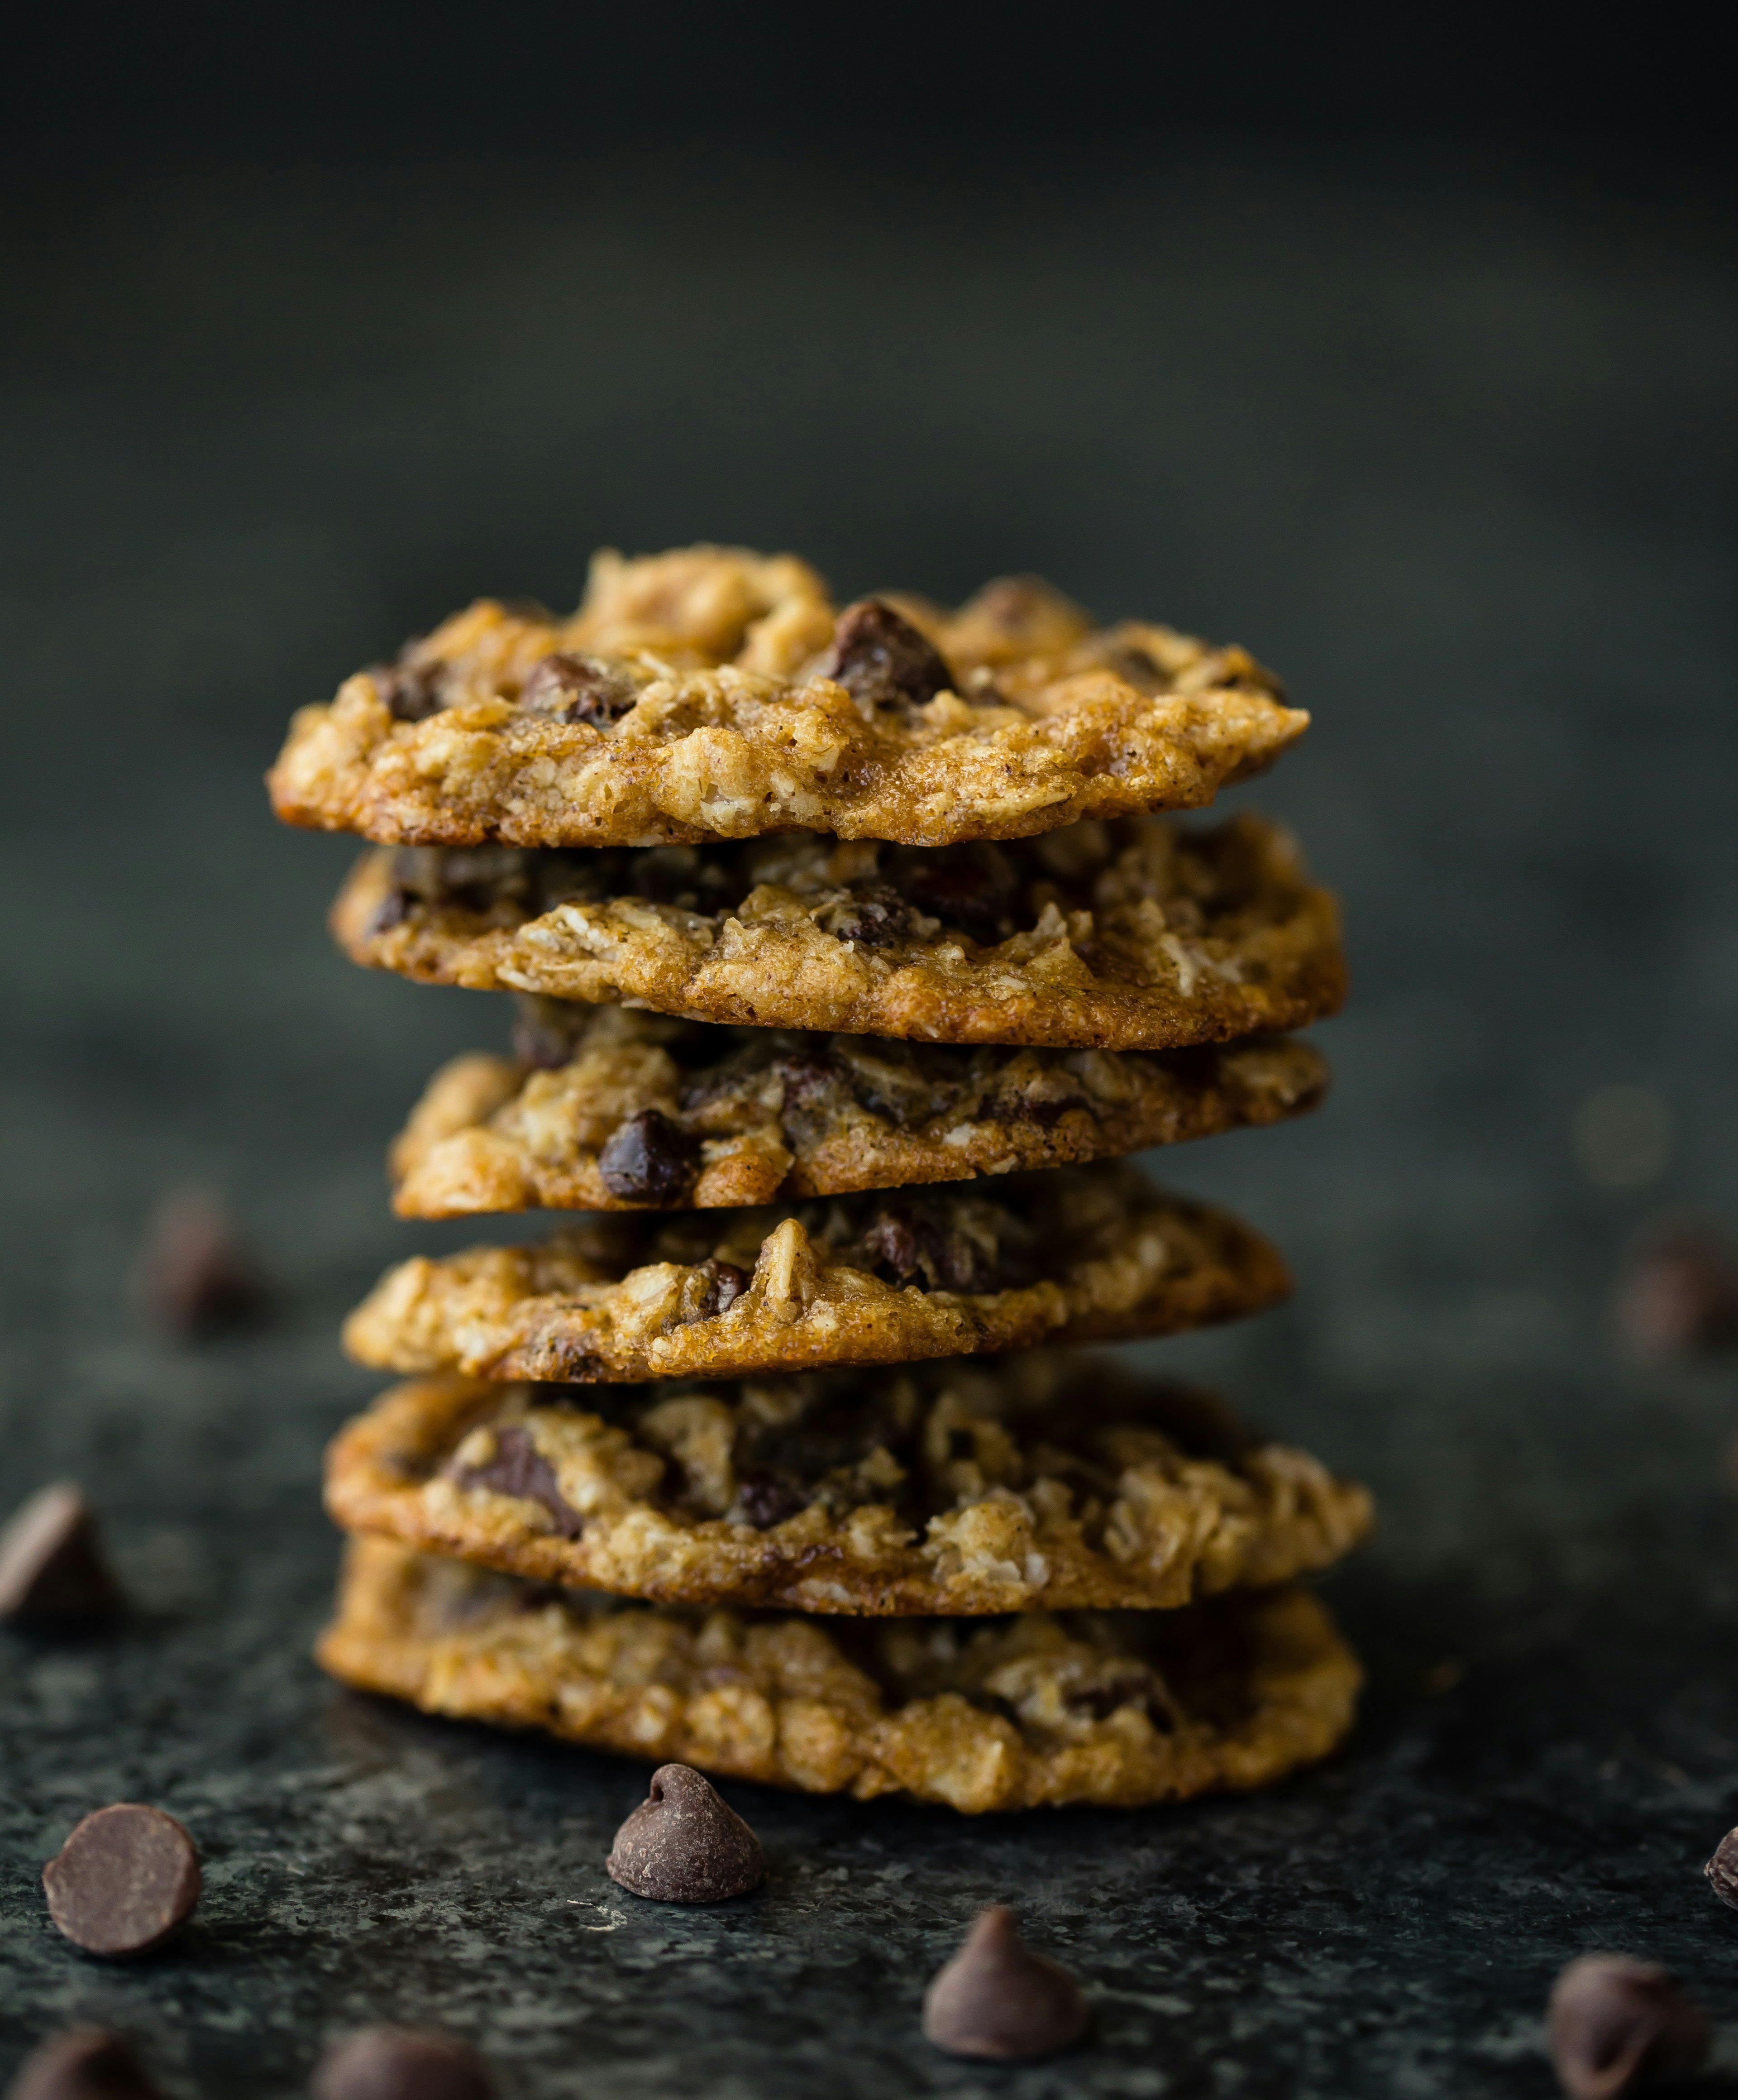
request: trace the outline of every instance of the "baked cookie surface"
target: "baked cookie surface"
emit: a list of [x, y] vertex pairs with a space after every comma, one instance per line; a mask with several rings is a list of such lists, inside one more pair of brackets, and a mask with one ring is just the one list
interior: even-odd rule
[[1105, 1158], [1301, 1114], [1317, 1106], [1327, 1088], [1326, 1062], [1311, 1045], [1281, 1038], [1149, 1054], [926, 1045], [799, 1031], [722, 1028], [630, 1009], [523, 999], [514, 1058], [478, 1053], [453, 1060], [434, 1077], [390, 1151], [395, 1210], [403, 1217], [443, 1217], [528, 1209], [715, 1208], [944, 1181]]
[[1331, 1751], [1350, 1730], [1361, 1679], [1360, 1666], [1320, 1601], [1299, 1589], [1239, 1595], [1172, 1612], [855, 1621], [656, 1607], [543, 1587], [369, 1538], [349, 1546], [336, 1618], [316, 1651], [324, 1669], [353, 1687], [404, 1698], [430, 1713], [544, 1730], [595, 1748], [815, 1793], [901, 1793], [971, 1813], [1068, 1803], [1134, 1806], [1268, 1784]]
[[1174, 1048], [1302, 1026], [1337, 1009], [1346, 991], [1338, 911], [1330, 893], [1308, 882], [1289, 833], [1246, 814], [1223, 825], [1190, 831], [1156, 818], [1080, 825], [1011, 845], [968, 845], [927, 853], [795, 833], [735, 845], [576, 854], [412, 849], [371, 853], [354, 871], [333, 907], [333, 930], [352, 960], [427, 982], [637, 1006], [702, 1021], [937, 1041], [1118, 1050]]
[[1130, 1377], [1109, 1363], [1033, 1352], [1008, 1358], [729, 1383], [553, 1388], [439, 1379], [397, 1387], [338, 1435], [327, 1456], [326, 1506], [339, 1526], [536, 1580], [686, 1605], [718, 1604], [857, 1615], [985, 1614], [1039, 1609], [1173, 1608], [1236, 1586], [1267, 1587], [1329, 1566], [1364, 1537], [1372, 1517], [1367, 1491], [1334, 1479], [1308, 1453], [1254, 1437], [1208, 1395]]
[[902, 596], [865, 601], [837, 615], [818, 576], [796, 559], [703, 546], [633, 562], [600, 554], [580, 611], [567, 621], [481, 600], [384, 665], [351, 677], [333, 702], [301, 709], [268, 782], [275, 810], [285, 821], [401, 844], [643, 845], [803, 828], [916, 845], [1028, 836], [1084, 818], [1204, 806], [1220, 787], [1264, 769], [1308, 727], [1308, 714], [1284, 704], [1277, 681], [1240, 647], [1215, 648], [1167, 628], [1135, 621], [1094, 633], [1086, 615], [1042, 584], [1012, 579], [992, 585], [954, 614]]
[[1136, 1169], [1109, 1162], [996, 1180], [989, 1193], [920, 1190], [728, 1213], [605, 1214], [532, 1247], [483, 1246], [443, 1259], [415, 1258], [390, 1270], [345, 1324], [344, 1344], [355, 1360], [379, 1369], [560, 1383], [708, 1377], [960, 1356], [1059, 1343], [1156, 1335], [1246, 1315], [1277, 1302], [1290, 1288], [1284, 1262], [1266, 1240], [1226, 1212], [1155, 1190]]

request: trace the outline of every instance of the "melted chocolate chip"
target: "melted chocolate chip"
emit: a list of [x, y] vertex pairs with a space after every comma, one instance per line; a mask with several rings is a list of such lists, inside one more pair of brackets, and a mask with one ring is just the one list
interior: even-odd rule
[[331, 2046], [321, 2060], [311, 2087], [311, 2100], [493, 2100], [497, 2089], [480, 2057], [457, 2037], [435, 2032], [377, 2026]]
[[371, 673], [379, 695], [395, 720], [405, 722], [421, 721], [443, 710], [448, 703], [443, 696], [445, 667], [437, 663], [422, 664], [401, 657], [395, 664], [373, 667]]
[[7, 2091], [7, 2100], [162, 2100], [161, 2090], [150, 2080], [127, 2041], [109, 2031], [80, 2027], [55, 2036], [42, 2044], [22, 2065]]
[[981, 945], [994, 945], [1014, 931], [1013, 912], [1019, 885], [1008, 857], [994, 845], [968, 844], [897, 865], [898, 890], [924, 914], [964, 931]]
[[1665, 2074], [1696, 2070], [1705, 2058], [1712, 2036], [1706, 2020], [1659, 1965], [1619, 1956], [1591, 1955], [1571, 1962], [1559, 1975], [1551, 1993], [1546, 2029], [1554, 2068], [1569, 2100], [1617, 2100]]
[[76, 1485], [57, 1484], [43, 1488], [24, 1503], [0, 1532], [0, 1620], [26, 1626], [67, 1626], [108, 1618], [118, 1612], [122, 1599], [100, 1550], [92, 1513]]
[[787, 1520], [807, 1507], [807, 1498], [788, 1481], [766, 1468], [749, 1468], [738, 1476], [738, 1505], [752, 1528], [763, 1531]]
[[959, 1951], [933, 1978], [924, 1996], [922, 2032], [933, 2045], [954, 2055], [999, 2061], [1026, 2060], [1052, 2054], [1079, 2040], [1088, 2025], [1088, 2007], [1077, 1983], [1061, 1965], [1030, 1952], [1020, 1939], [1012, 1911], [999, 1905], [982, 1912]]
[[715, 1317], [728, 1311], [749, 1286], [748, 1273], [734, 1264], [710, 1257], [693, 1267], [683, 1286], [681, 1303], [681, 1323], [687, 1324]]
[[699, 1170], [701, 1149], [699, 1140], [655, 1109], [646, 1109], [624, 1120], [611, 1136], [598, 1156], [600, 1176], [608, 1193], [623, 1200], [664, 1207], [678, 1204], [689, 1193]]
[[61, 1933], [87, 1952], [110, 1957], [143, 1953], [161, 1943], [192, 1912], [201, 1891], [198, 1854], [191, 1835], [178, 1820], [153, 1807], [126, 1803], [112, 1805], [86, 1817], [70, 1833], [60, 1854], [43, 1868], [42, 1878], [51, 1919]]
[[921, 705], [956, 683], [947, 661], [924, 634], [884, 602], [871, 598], [847, 607], [839, 616], [832, 643], [817, 669], [846, 688], [856, 700], [872, 705]]
[[1738, 1829], [1727, 1833], [1705, 1866], [1704, 1872], [1714, 1893], [1727, 1905], [1738, 1908]]
[[521, 691], [518, 704], [523, 709], [569, 723], [611, 724], [631, 710], [638, 697], [633, 682], [618, 669], [598, 660], [558, 652], [543, 659], [532, 670]]
[[763, 1882], [767, 1871], [764, 1851], [751, 1828], [727, 1806], [704, 1776], [683, 1764], [666, 1764], [653, 1772], [647, 1800], [633, 1811], [618, 1831], [606, 1868], [612, 1879], [633, 1892], [656, 1900], [688, 1903], [717, 1901], [747, 1892]]
[[160, 1202], [148, 1223], [135, 1277], [146, 1312], [170, 1331], [188, 1338], [249, 1323], [263, 1312], [267, 1299], [263, 1282], [223, 1202], [211, 1191], [190, 1189], [171, 1191]]
[[554, 1472], [522, 1423], [508, 1423], [494, 1428], [495, 1455], [483, 1465], [472, 1467], [451, 1462], [448, 1475], [461, 1487], [481, 1487], [538, 1503], [549, 1512], [558, 1536], [575, 1540], [583, 1535], [584, 1520], [562, 1495]]

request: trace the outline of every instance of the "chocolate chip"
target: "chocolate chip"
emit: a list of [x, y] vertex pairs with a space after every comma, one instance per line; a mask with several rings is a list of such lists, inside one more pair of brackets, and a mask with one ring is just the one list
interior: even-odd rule
[[893, 946], [906, 938], [911, 929], [911, 912], [898, 890], [882, 882], [865, 882], [850, 885], [846, 899], [819, 915], [818, 922], [831, 937], [872, 949]]
[[1061, 1965], [1030, 1952], [1021, 1941], [1012, 1909], [997, 1905], [981, 1912], [958, 1953], [934, 1976], [924, 1998], [923, 2033], [933, 2045], [954, 2055], [1003, 2061], [1024, 2060], [1052, 2054], [1081, 2038], [1088, 2023], [1088, 2007], [1077, 1983]]
[[42, 1874], [51, 1917], [62, 1934], [89, 1952], [115, 1957], [143, 1953], [159, 1944], [189, 1917], [200, 1898], [201, 1875], [197, 1851], [191, 1835], [177, 1820], [153, 1807], [120, 1802], [98, 1811], [78, 1824]]
[[896, 869], [898, 889], [921, 912], [962, 930], [985, 946], [1008, 938], [1015, 930], [1012, 915], [1018, 885], [1015, 871], [1006, 854], [994, 845], [965, 844], [933, 856], [900, 862]]
[[27, 1626], [68, 1625], [110, 1617], [120, 1609], [121, 1597], [99, 1546], [93, 1515], [77, 1487], [64, 1483], [46, 1486], [23, 1504], [0, 1532], [0, 1620]]
[[1697, 2069], [1707, 2055], [1711, 2038], [1708, 2023], [1659, 1965], [1624, 1957], [1593, 1954], [1573, 1961], [1559, 1974], [1552, 1990], [1546, 2016], [1551, 2056], [1560, 2084], [1571, 2100], [1618, 2100], [1662, 2075]]
[[974, 1295], [1013, 1286], [1017, 1264], [985, 1248], [973, 1236], [948, 1228], [927, 1213], [898, 1207], [880, 1212], [845, 1259], [886, 1280], [926, 1290], [943, 1290]]
[[224, 1204], [214, 1193], [196, 1188], [173, 1190], [161, 1199], [148, 1223], [135, 1277], [143, 1305], [158, 1322], [177, 1335], [192, 1337], [249, 1323], [262, 1313], [267, 1300], [263, 1281]]
[[521, 708], [569, 723], [611, 724], [631, 710], [638, 698], [634, 684], [617, 668], [598, 660], [559, 652], [546, 656], [532, 669], [518, 696]]
[[382, 2026], [368, 2028], [328, 2049], [318, 2066], [311, 2088], [311, 2100], [494, 2100], [496, 2088], [482, 2058], [461, 2040], [442, 2033]]
[[583, 1535], [584, 1520], [562, 1495], [554, 1472], [522, 1423], [507, 1423], [494, 1427], [495, 1456], [480, 1466], [448, 1465], [448, 1476], [461, 1487], [483, 1487], [501, 1493], [536, 1502], [549, 1513], [558, 1535], [574, 1540]]
[[117, 2034], [97, 2028], [77, 2027], [45, 2040], [23, 2064], [7, 2090], [7, 2100], [162, 2100], [161, 2090], [148, 2077], [129, 2044]]
[[1727, 1905], [1738, 1909], [1738, 1829], [1733, 1829], [1723, 1838], [1703, 1870], [1714, 1893]]
[[748, 1287], [748, 1273], [734, 1264], [710, 1257], [693, 1267], [682, 1287], [679, 1317], [683, 1325], [726, 1313]]
[[390, 931], [406, 920], [417, 898], [410, 890], [400, 885], [395, 885], [387, 891], [369, 920], [367, 932], [369, 937], [377, 937]]
[[870, 598], [846, 607], [838, 617], [832, 644], [818, 667], [818, 673], [845, 686], [858, 701], [874, 705], [893, 704], [922, 705], [942, 690], [954, 689], [956, 682], [950, 665], [927, 638], [884, 602]]
[[[558, 1069], [571, 1062], [575, 1052], [575, 1040], [558, 1008], [559, 1003], [522, 994], [516, 995], [511, 1040], [514, 1056], [519, 1062], [535, 1070]], [[584, 1014], [584, 1008], [573, 1007], [576, 1018]]]
[[627, 1118], [614, 1130], [598, 1155], [600, 1176], [608, 1193], [623, 1200], [659, 1206], [678, 1205], [691, 1188], [700, 1165], [700, 1141], [655, 1109], [646, 1109]]
[[760, 1842], [749, 1826], [726, 1805], [704, 1776], [683, 1764], [672, 1763], [658, 1767], [651, 1778], [648, 1799], [634, 1810], [619, 1829], [606, 1866], [612, 1879], [634, 1893], [660, 1901], [695, 1903], [719, 1900], [747, 1892], [763, 1882], [768, 1868]]
[[775, 1060], [770, 1068], [783, 1084], [786, 1107], [807, 1105], [838, 1085], [840, 1076], [827, 1058], [809, 1052], [796, 1052]]
[[438, 664], [418, 664], [403, 657], [393, 664], [373, 666], [371, 674], [380, 697], [396, 721], [417, 723], [443, 709], [448, 704], [443, 695], [446, 666]]
[[1709, 1225], [1687, 1220], [1658, 1229], [1636, 1253], [1619, 1290], [1617, 1308], [1619, 1327], [1630, 1349], [1645, 1359], [1687, 1358], [1709, 1355], [1738, 1343], [1738, 1256], [1722, 1234]]
[[777, 1474], [765, 1468], [749, 1468], [739, 1475], [737, 1504], [752, 1528], [763, 1531], [787, 1520], [807, 1507], [807, 1497]]

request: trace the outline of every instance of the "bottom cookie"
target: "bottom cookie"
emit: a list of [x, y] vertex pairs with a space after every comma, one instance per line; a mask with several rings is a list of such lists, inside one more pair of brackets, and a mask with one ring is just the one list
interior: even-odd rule
[[994, 1620], [817, 1621], [779, 1614], [664, 1608], [535, 1585], [372, 1538], [349, 1543], [335, 1620], [320, 1640], [318, 1659], [337, 1679], [447, 1716], [533, 1727], [590, 1746], [816, 1793], [902, 1793], [970, 1813], [1072, 1802], [1134, 1806], [1268, 1784], [1330, 1751], [1350, 1730], [1362, 1671], [1322, 1604], [1297, 1588], [1229, 1597], [1171, 1612], [1027, 1614]]

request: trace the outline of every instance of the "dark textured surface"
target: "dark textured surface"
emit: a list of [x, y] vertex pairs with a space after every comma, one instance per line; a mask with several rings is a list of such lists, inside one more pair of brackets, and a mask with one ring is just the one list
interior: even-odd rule
[[[71, 1644], [0, 1634], [0, 2071], [74, 2014], [135, 2027], [178, 2094], [297, 2092], [324, 2037], [367, 2018], [447, 2022], [488, 2050], [516, 2095], [675, 2094], [1545, 2095], [1544, 1992], [1568, 1954], [1609, 1946], [1671, 1963], [1723, 2022], [1738, 2018], [1737, 1924], [1698, 1871], [1738, 1810], [1738, 1553], [1717, 1458], [1738, 1410], [1730, 1370], [1639, 1374], [1613, 1353], [1603, 1308], [1626, 1236], [1660, 1208], [1738, 1209], [1738, 845], [1730, 586], [1737, 321], [1723, 193], [1559, 168], [1237, 159], [1198, 141], [1166, 166], [955, 179], [703, 155], [485, 176], [437, 165], [365, 179], [278, 173], [138, 184], [8, 232], [14, 318], [0, 417], [6, 735], [0, 1502], [67, 1473], [91, 1490], [139, 1611], [126, 1631]], [[1293, 819], [1350, 906], [1356, 995], [1325, 1037], [1339, 1084], [1321, 1118], [1178, 1155], [1179, 1184], [1241, 1203], [1295, 1259], [1298, 1303], [1246, 1330], [1164, 1347], [1377, 1489], [1385, 1529], [1330, 1592], [1373, 1668], [1365, 1725], [1343, 1759], [1269, 1796], [1162, 1812], [986, 1821], [727, 1789], [771, 1856], [766, 1890], [718, 1911], [672, 1912], [615, 1890], [602, 1861], [643, 1769], [421, 1718], [328, 1687], [307, 1660], [335, 1555], [315, 1498], [320, 1443], [371, 1385], [337, 1357], [335, 1321], [386, 1260], [478, 1235], [387, 1218], [382, 1146], [437, 1057], [505, 1038], [494, 1003], [366, 977], [337, 960], [320, 927], [345, 845], [273, 831], [258, 783], [288, 709], [480, 588], [571, 602], [594, 541], [645, 549], [705, 534], [801, 548], [849, 595], [890, 581], [956, 594], [1002, 567], [1037, 567], [1109, 614], [1156, 613], [1253, 646], [1319, 714], [1312, 738], [1253, 797]], [[47, 1926], [36, 1877], [79, 1815], [116, 1797], [159, 1802], [200, 1838], [207, 1893], [176, 1948], [126, 1970], [82, 1958]], [[983, 1903], [1000, 1899], [1094, 1991], [1096, 2038], [1058, 2063], [1000, 2072], [945, 2062], [918, 2038], [921, 1985]], [[126, 1264], [152, 1200], [187, 1180], [218, 1184], [240, 1207], [279, 1288], [270, 1327], [194, 1348], [153, 1338], [128, 1307]], [[1612, 1190], [1583, 1176], [1570, 1139], [1578, 1102], [1605, 1084], [1648, 1086], [1670, 1110], [1675, 1147], [1644, 1186]]]

